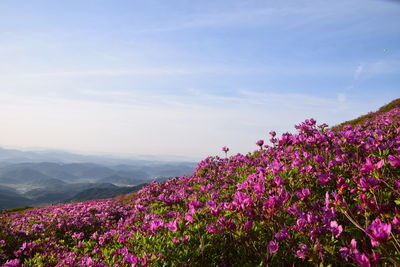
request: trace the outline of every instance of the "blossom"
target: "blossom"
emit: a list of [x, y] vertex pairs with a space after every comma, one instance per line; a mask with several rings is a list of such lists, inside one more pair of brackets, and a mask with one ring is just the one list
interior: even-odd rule
[[335, 236], [337, 238], [339, 237], [343, 230], [343, 227], [336, 222], [338, 221], [331, 221], [330, 224], [330, 229], [331, 231]]
[[82, 233], [73, 233], [72, 238], [75, 238], [79, 240], [83, 238], [84, 237], [84, 233], [80, 232]]
[[178, 229], [178, 219], [176, 219], [172, 221], [167, 224], [168, 229], [173, 232], [176, 232]]
[[391, 232], [391, 224], [386, 224], [381, 221], [380, 218], [376, 218], [370, 225], [366, 231], [366, 232], [370, 237], [372, 246], [379, 246], [380, 241], [381, 242], [385, 242], [389, 237]]
[[296, 256], [302, 259], [305, 259], [307, 257], [309, 249], [307, 245], [303, 244], [299, 244], [299, 249], [295, 252]]
[[281, 229], [276, 235], [275, 233], [275, 238], [277, 238], [279, 240], [284, 240], [289, 238], [289, 234], [287, 230], [285, 228]]
[[355, 263], [356, 263], [363, 267], [369, 267], [371, 266], [369, 258], [363, 253], [361, 254], [362, 253], [358, 253], [354, 255], [354, 259]]
[[125, 256], [124, 260], [126, 263], [130, 263], [131, 265], [136, 266], [139, 260], [139, 258], [135, 255], [129, 254]]
[[256, 145], [262, 147], [264, 143], [264, 141], [262, 140], [258, 140], [256, 143]]
[[12, 259], [14, 260], [10, 260], [6, 262], [1, 266], [5, 267], [17, 267], [21, 266], [20, 260], [18, 259]]
[[82, 261], [82, 263], [86, 266], [91, 266], [93, 263], [93, 259], [90, 257], [85, 257]]
[[268, 245], [268, 249], [269, 253], [274, 254], [278, 252], [279, 246], [278, 242], [274, 240], [270, 241]]
[[381, 256], [379, 253], [375, 252], [372, 253], [372, 254], [375, 265], [379, 263]]
[[246, 222], [244, 228], [244, 229], [248, 231], [249, 230], [251, 229], [253, 225], [253, 221], [251, 220], [250, 220]]
[[209, 233], [216, 234], [217, 232], [215, 229], [215, 225], [213, 224], [209, 224], [211, 225], [206, 225], [206, 228]]
[[229, 151], [229, 148], [225, 146], [223, 148], [222, 146], [222, 151], [226, 153]]
[[311, 192], [309, 188], [305, 188], [303, 189], [302, 189], [298, 192], [296, 194], [297, 197], [301, 199], [304, 199], [310, 196], [311, 194]]
[[395, 168], [400, 165], [400, 158], [397, 157], [392, 155], [388, 155], [388, 157], [387, 158], [390, 165]]
[[193, 217], [190, 213], [186, 213], [185, 218], [185, 220], [191, 223], [195, 222], [194, 221], [194, 218]]

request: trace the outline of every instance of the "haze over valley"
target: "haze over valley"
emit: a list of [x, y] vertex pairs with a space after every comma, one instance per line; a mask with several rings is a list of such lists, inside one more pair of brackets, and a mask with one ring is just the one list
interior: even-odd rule
[[[0, 149], [0, 209], [5, 209], [23, 206], [33, 206], [72, 201], [107, 198], [136, 191], [146, 184], [153, 180], [162, 181], [171, 177], [176, 177], [192, 173], [196, 164], [191, 162], [177, 162], [123, 159], [114, 157], [88, 156], [58, 151], [57, 154], [51, 151], [33, 152], [5, 149]], [[86, 160], [93, 160], [89, 164]], [[45, 159], [49, 161], [40, 161]], [[25, 162], [29, 160], [33, 162]]]

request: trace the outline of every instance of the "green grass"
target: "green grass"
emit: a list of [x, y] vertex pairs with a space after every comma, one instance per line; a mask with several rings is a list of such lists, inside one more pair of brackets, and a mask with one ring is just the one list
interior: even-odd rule
[[346, 121], [338, 125], [332, 127], [333, 130], [340, 130], [342, 129], [344, 125], [351, 125], [353, 126], [358, 125], [362, 125], [367, 121], [373, 121], [374, 118], [379, 115], [389, 111], [395, 108], [400, 108], [400, 98], [398, 98], [383, 106], [376, 111], [374, 112], [369, 112], [368, 114], [364, 115], [352, 120]]

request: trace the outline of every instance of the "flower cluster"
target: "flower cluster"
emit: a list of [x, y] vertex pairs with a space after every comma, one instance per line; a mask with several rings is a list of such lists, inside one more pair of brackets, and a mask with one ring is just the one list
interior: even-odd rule
[[[163, 183], [154, 182], [135, 193], [113, 199], [91, 201], [50, 206], [20, 212], [0, 214], [0, 265], [12, 266], [162, 266], [166, 262], [171, 265], [219, 265], [224, 266], [269, 265], [287, 266], [307, 264], [372, 266], [377, 265], [400, 265], [400, 109], [394, 109], [387, 113], [378, 115], [375, 120], [359, 126], [346, 126], [339, 130], [331, 130], [324, 124], [318, 126], [313, 118], [296, 126], [297, 134], [286, 133], [278, 137], [275, 132], [270, 132], [272, 145], [267, 145], [261, 140], [255, 144], [261, 148], [245, 155], [238, 154], [229, 158], [209, 157], [200, 162], [192, 175], [169, 180]], [[222, 151], [229, 152], [225, 146]]]

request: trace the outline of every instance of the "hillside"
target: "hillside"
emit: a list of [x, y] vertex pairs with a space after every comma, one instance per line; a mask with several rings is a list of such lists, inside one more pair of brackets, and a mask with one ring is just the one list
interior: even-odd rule
[[0, 210], [2, 209], [6, 209], [15, 207], [15, 205], [22, 206], [28, 205], [31, 201], [29, 199], [25, 198], [17, 193], [14, 189], [8, 187], [2, 186], [0, 186]]
[[310, 118], [295, 127], [298, 133], [276, 136], [275, 132], [270, 133], [270, 145], [264, 145], [264, 139], [257, 142], [258, 149], [251, 153], [226, 157], [208, 157], [198, 164], [194, 173], [190, 175], [168, 180], [162, 183], [153, 182], [135, 193], [116, 198], [50, 206], [13, 213], [3, 213], [0, 217], [0, 253], [4, 255], [0, 260], [6, 266], [17, 266], [22, 263], [26, 266], [138, 266], [356, 266], [400, 266], [400, 180], [400, 107], [385, 112], [379, 112], [370, 117], [367, 123], [353, 127], [349, 125], [332, 130]]
[[[117, 165], [102, 165], [95, 163], [78, 163], [30, 162], [8, 164], [3, 162], [0, 165], [0, 186], [6, 186], [14, 189], [12, 197], [0, 196], [5, 205], [0, 205], [0, 209], [19, 207], [22, 205], [34, 206], [51, 204], [65, 202], [71, 200], [83, 200], [94, 199], [95, 197], [104, 198], [114, 197], [119, 194], [132, 192], [131, 187], [149, 182], [160, 177], [164, 177], [179, 176], [193, 172], [195, 164], [188, 162], [171, 162], [144, 161], [140, 162], [136, 162], [132, 165], [121, 164]], [[88, 192], [85, 190], [91, 190], [89, 195], [83, 196]], [[110, 185], [105, 188], [104, 185]], [[73, 196], [80, 195], [76, 198]]]
[[396, 108], [400, 108], [400, 98], [398, 98], [383, 106], [376, 111], [374, 112], [370, 112], [355, 119], [348, 121], [346, 121], [338, 125], [333, 127], [334, 130], [339, 130], [343, 129], [343, 126], [348, 125], [354, 126], [357, 125], [362, 125], [366, 123], [368, 121], [373, 121], [376, 117], [392, 110]]
[[94, 188], [90, 188], [78, 193], [69, 199], [66, 200], [66, 202], [74, 202], [99, 199], [112, 198], [119, 195], [124, 195], [129, 193], [136, 192], [148, 184], [146, 183], [147, 184], [136, 185], [138, 186], [126, 187], [104, 188], [100, 188], [98, 187]]

